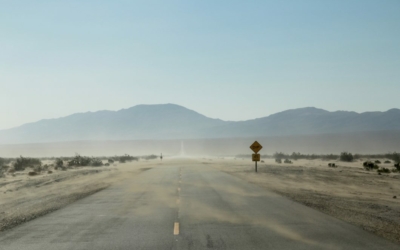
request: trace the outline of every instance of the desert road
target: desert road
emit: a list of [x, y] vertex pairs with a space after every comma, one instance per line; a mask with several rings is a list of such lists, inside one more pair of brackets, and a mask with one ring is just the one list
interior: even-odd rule
[[104, 190], [69, 205], [59, 210], [16, 227], [10, 230], [0, 233], [0, 250], [19, 250], [23, 249], [36, 250], [92, 249], [97, 250], [108, 249], [237, 249], [243, 250], [252, 249], [400, 249], [400, 246], [365, 231], [359, 228], [319, 212], [236, 177], [213, 168], [212, 163], [205, 164], [194, 160], [175, 160], [144, 169], [136, 176], [116, 183]]

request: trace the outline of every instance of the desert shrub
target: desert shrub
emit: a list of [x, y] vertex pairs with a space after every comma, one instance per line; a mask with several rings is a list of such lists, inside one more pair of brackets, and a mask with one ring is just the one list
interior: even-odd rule
[[71, 159], [68, 163], [68, 166], [89, 166], [91, 163], [91, 158], [83, 156], [80, 156], [79, 154], [75, 154], [77, 155]]
[[46, 171], [49, 169], [49, 165], [46, 164], [42, 166], [42, 168], [45, 172]]
[[6, 162], [4, 158], [0, 158], [0, 167], [6, 164]]
[[288, 158], [291, 157], [287, 154], [285, 154], [281, 152], [276, 152], [275, 154], [274, 152], [273, 158], [278, 159]]
[[391, 171], [387, 168], [383, 168], [385, 167], [378, 169], [377, 172], [380, 173], [390, 173]]
[[110, 166], [110, 163], [106, 163], [103, 165], [107, 166]]
[[291, 164], [293, 162], [288, 159], [286, 159], [285, 158], [284, 163], [288, 163]]
[[63, 160], [61, 158], [57, 158], [54, 163], [55, 164], [55, 168], [58, 169], [58, 168], [62, 168], [64, 164]]
[[150, 155], [141, 157], [146, 160], [151, 160], [156, 159], [159, 157], [156, 155], [152, 155], [154, 154]]
[[9, 164], [12, 160], [13, 159], [7, 158], [1, 158], [0, 156], [0, 167], [3, 166], [5, 166]]
[[328, 166], [330, 167], [334, 167], [334, 168], [338, 166], [334, 163], [329, 163]]
[[282, 163], [282, 159], [278, 158], [276, 158], [275, 161], [277, 163]]
[[291, 159], [296, 160], [300, 159], [301, 158], [301, 154], [299, 153], [293, 152], [290, 156]]
[[32, 171], [27, 174], [30, 176], [36, 176], [38, 173], [34, 171]]
[[400, 153], [394, 152], [392, 153], [388, 153], [384, 155], [384, 157], [393, 161], [397, 163], [400, 163]]
[[36, 166], [35, 165], [33, 169], [36, 173], [40, 173], [43, 169], [41, 165], [37, 165]]
[[[81, 167], [90, 166], [96, 167], [101, 166], [103, 166], [103, 161], [99, 158], [92, 157], [92, 158], [86, 156], [82, 156], [78, 154], [76, 154], [75, 157], [71, 158], [68, 159], [68, 166], [72, 167], [73, 166]], [[63, 161], [61, 158], [56, 160], [56, 169], [59, 168], [63, 169]], [[57, 164], [58, 162], [58, 166]]]
[[352, 162], [354, 158], [352, 154], [348, 152], [342, 152], [340, 155], [340, 160], [343, 161], [348, 162]]
[[387, 160], [383, 162], [386, 164], [390, 164], [392, 162], [388, 160]]
[[14, 170], [17, 171], [22, 171], [26, 169], [24, 168], [30, 167], [41, 166], [42, 163], [41, 162], [39, 159], [31, 158], [25, 158], [21, 156], [19, 157], [21, 158], [17, 158], [13, 165]]
[[[272, 157], [268, 155], [263, 155], [264, 158], [278, 158], [283, 159], [287, 158], [295, 160], [303, 159], [312, 160], [316, 159], [331, 160], [336, 160], [340, 159], [341, 155], [329, 154], [303, 154], [294, 152], [290, 155], [282, 152], [276, 152], [276, 153], [272, 155]], [[394, 153], [378, 154], [351, 154], [347, 152], [343, 152], [347, 154], [344, 155], [347, 160], [348, 156], [352, 157], [352, 161], [363, 158], [370, 159], [382, 159], [384, 158], [389, 159], [395, 162], [400, 162], [400, 153], [392, 152]], [[242, 154], [244, 155], [237, 155], [238, 158], [251, 158], [251, 155], [246, 155]]]
[[134, 161], [138, 161], [139, 159], [138, 157], [134, 157], [127, 154], [126, 154], [122, 156], [118, 156], [114, 157], [114, 160], [116, 160], [120, 162], [121, 163], [129, 162]]
[[378, 160], [375, 160], [376, 165], [377, 164], [381, 164], [382, 163]]
[[93, 166], [103, 166], [103, 163], [101, 159], [97, 158], [92, 158], [91, 161], [90, 165]]
[[400, 171], [400, 163], [396, 163], [395, 165], [394, 163], [394, 167], [399, 171]]
[[108, 159], [108, 163], [112, 164], [113, 162], [114, 164], [114, 160], [110, 158]]
[[367, 170], [378, 169], [379, 167], [378, 165], [370, 161], [367, 161], [363, 163], [364, 168]]

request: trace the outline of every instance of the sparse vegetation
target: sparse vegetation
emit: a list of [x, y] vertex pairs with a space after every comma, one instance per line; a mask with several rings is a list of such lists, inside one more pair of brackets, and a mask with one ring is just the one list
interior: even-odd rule
[[149, 160], [158, 159], [158, 156], [156, 155], [149, 155], [147, 156], [143, 156], [140, 158], [146, 159], [144, 160]]
[[[78, 154], [76, 154], [76, 156], [71, 159], [71, 157], [68, 161], [68, 166], [72, 167], [73, 166], [77, 167], [90, 166], [102, 166], [103, 164], [102, 160], [99, 158], [82, 156]], [[65, 166], [64, 168], [62, 163], [61, 165], [62, 159], [58, 159], [57, 158], [56, 163], [57, 168], [62, 168], [60, 169], [65, 170]], [[58, 166], [57, 164], [58, 162]]]
[[13, 159], [5, 158], [1, 158], [0, 156], [0, 167], [5, 166], [7, 166], [12, 160]]
[[6, 164], [5, 161], [5, 159], [1, 158], [0, 159], [0, 167], [1, 167]]
[[282, 159], [278, 158], [277, 159], [276, 157], [275, 162], [280, 164], [281, 162], [282, 164]]
[[[320, 159], [325, 160], [338, 160], [343, 155], [329, 154], [304, 154], [297, 152], [293, 152], [292, 154], [288, 154], [281, 152], [277, 152], [272, 155], [265, 154], [260, 156], [263, 158], [277, 158], [284, 159], [286, 158], [294, 160], [299, 160], [303, 159], [308, 160]], [[353, 154], [346, 152], [341, 153], [346, 153], [345, 158], [351, 156], [353, 157], [352, 161], [359, 159], [387, 159], [391, 160], [395, 162], [400, 162], [400, 153], [392, 152], [394, 153], [378, 154]], [[235, 156], [238, 158], [251, 158], [251, 154], [240, 154]]]
[[285, 163], [291, 164], [293, 162], [288, 159], [285, 159], [284, 162]]
[[80, 156], [79, 154], [75, 154], [77, 155], [69, 161], [68, 162], [68, 166], [89, 166], [91, 162], [91, 158], [90, 157]]
[[376, 171], [379, 173], [390, 173], [391, 171], [387, 168], [381, 167], [383, 168], [380, 168]]
[[385, 155], [385, 158], [390, 159], [397, 163], [400, 163], [400, 153], [392, 152], [394, 153], [389, 153]]
[[328, 166], [331, 167], [335, 168], [338, 166], [334, 163], [329, 163]]
[[293, 152], [291, 155], [280, 152], [276, 152], [273, 156], [275, 158], [287, 159], [298, 160], [302, 159], [311, 160], [317, 159], [330, 160], [337, 160], [339, 157], [339, 155], [329, 154], [320, 154], [322, 155], [314, 154], [302, 154], [298, 152]]
[[42, 166], [42, 170], [45, 171], [47, 171], [49, 169], [49, 165], [47, 164], [46, 164]]
[[60, 158], [58, 158], [56, 159], [54, 165], [55, 163], [55, 169], [62, 168], [64, 167], [64, 163], [62, 159]]
[[351, 153], [347, 152], [342, 152], [340, 155], [340, 161], [348, 162], [352, 162], [354, 159], [353, 155]]
[[42, 164], [40, 160], [35, 158], [25, 158], [21, 156], [18, 158], [17, 158], [13, 164], [13, 169], [16, 171], [22, 171], [26, 169], [24, 168], [30, 167], [35, 168], [33, 167], [41, 166], [41, 164]]
[[124, 154], [126, 155], [120, 156], [118, 158], [118, 156], [113, 159], [116, 160], [120, 162], [121, 163], [129, 162], [134, 161], [138, 161], [139, 159], [138, 157], [134, 157], [127, 154]]
[[379, 167], [378, 165], [370, 161], [367, 161], [363, 163], [364, 168], [367, 170], [378, 169]]
[[93, 166], [97, 166], [95, 167], [99, 166], [103, 166], [103, 163], [101, 159], [95, 158], [91, 158], [91, 162], [90, 165]]

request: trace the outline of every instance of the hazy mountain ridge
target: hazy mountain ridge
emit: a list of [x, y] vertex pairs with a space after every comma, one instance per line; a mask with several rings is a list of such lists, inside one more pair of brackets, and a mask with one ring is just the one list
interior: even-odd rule
[[117, 111], [103, 111], [79, 113], [56, 119], [47, 119], [10, 129], [0, 131], [0, 144], [88, 140], [122, 140], [167, 139], [221, 138], [263, 136], [274, 136], [326, 134], [379, 131], [400, 130], [400, 109], [391, 109], [385, 112], [370, 112], [360, 113], [344, 111], [331, 112], [311, 107], [288, 110], [265, 117], [245, 121], [233, 122], [210, 118], [181, 106], [173, 104], [163, 104], [161, 105], [138, 105], [130, 108]]

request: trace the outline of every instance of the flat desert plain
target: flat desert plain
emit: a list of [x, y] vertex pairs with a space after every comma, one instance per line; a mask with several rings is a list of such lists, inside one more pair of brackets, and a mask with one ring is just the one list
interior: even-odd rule
[[[28, 176], [29, 170], [6, 175], [0, 179], [0, 231], [5, 230], [65, 206], [79, 199], [100, 191], [121, 180], [132, 178], [153, 167], [169, 167], [177, 164], [187, 166], [203, 164], [237, 177], [245, 181], [262, 187], [335, 217], [360, 227], [392, 241], [400, 243], [400, 173], [394, 173], [378, 175], [377, 171], [365, 171], [362, 165], [364, 159], [349, 163], [336, 161], [310, 160], [301, 160], [295, 161], [291, 164], [278, 164], [272, 159], [264, 159], [258, 165], [258, 172], [254, 173], [254, 163], [249, 159], [229, 157], [222, 158], [210, 157], [166, 158], [162, 161], [155, 160], [132, 162], [121, 164], [116, 164], [106, 167], [87, 167], [71, 168], [66, 171], [52, 169], [53, 173], [44, 172], [36, 176]], [[381, 164], [382, 167], [393, 168], [393, 164]], [[336, 168], [328, 167], [328, 163], [336, 163]]]
[[[352, 162], [329, 161], [319, 160], [297, 160], [290, 164], [277, 164], [274, 159], [261, 159], [265, 162], [258, 162], [258, 173], [254, 171], [255, 167], [251, 160], [239, 158], [233, 159], [229, 158], [223, 159], [203, 159], [204, 164], [211, 164], [218, 169], [270, 190], [325, 213], [360, 227], [367, 231], [372, 232], [387, 239], [400, 243], [400, 173], [394, 173], [378, 175], [377, 170], [365, 171], [362, 162], [369, 159], [362, 159]], [[393, 169], [393, 163], [389, 164], [378, 164], [382, 167]], [[336, 168], [328, 167], [328, 163], [335, 163]], [[379, 160], [384, 163], [384, 158]]]
[[[78, 167], [68, 168], [66, 171], [50, 169], [52, 173], [45, 171], [36, 176], [29, 176], [29, 168], [21, 172], [17, 172], [13, 175], [7, 173], [4, 178], [0, 178], [0, 232], [61, 208], [75, 201], [102, 190], [117, 182], [128, 178], [132, 178], [143, 171], [147, 170], [153, 165], [158, 163], [142, 161], [121, 164], [115, 164], [108, 167]], [[50, 162], [42, 162], [45, 164]]]

